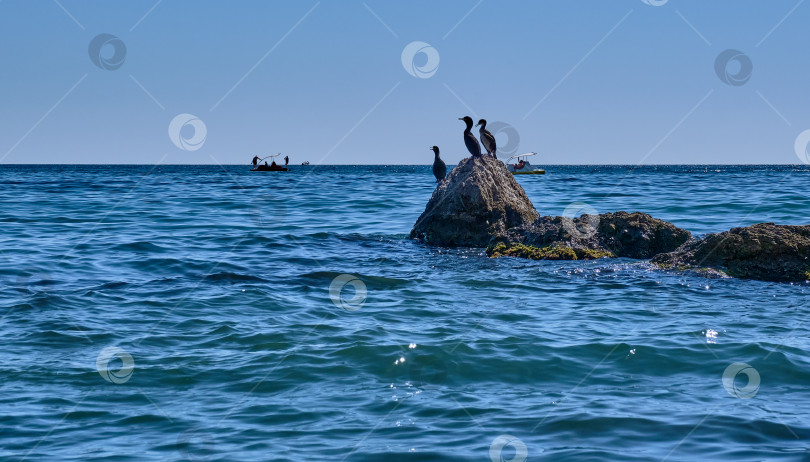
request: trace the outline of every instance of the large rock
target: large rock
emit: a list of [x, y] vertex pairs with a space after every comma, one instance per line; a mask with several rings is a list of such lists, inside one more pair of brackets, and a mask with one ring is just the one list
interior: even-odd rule
[[493, 235], [503, 233], [510, 228], [526, 225], [536, 220], [539, 215], [522, 188], [501, 161], [485, 156], [480, 158], [467, 158], [451, 171], [448, 177], [442, 180], [430, 199], [425, 210], [416, 222], [410, 234], [412, 238], [419, 238], [432, 245], [453, 246], [486, 247]]
[[621, 212], [582, 216], [578, 218], [539, 216], [522, 188], [508, 171], [503, 163], [489, 157], [465, 159], [440, 183], [411, 231], [411, 235], [432, 245], [486, 247], [490, 257], [511, 256], [535, 259], [589, 259], [605, 257], [625, 257], [637, 259], [650, 259], [661, 268], [706, 270], [713, 275], [719, 271], [735, 277], [774, 281], [810, 281], [810, 226], [791, 226], [766, 223], [709, 235], [699, 240], [692, 238], [690, 233], [669, 223], [639, 212]]
[[810, 279], [810, 225], [800, 226], [778, 225], [771, 223], [764, 223], [736, 229], [716, 234], [711, 234], [700, 240], [692, 240], [671, 253], [658, 255], [651, 261], [664, 268], [686, 269], [695, 268], [712, 268], [720, 270], [734, 277], [783, 282], [802, 281]]
[[648, 259], [661, 252], [671, 252], [689, 240], [691, 236], [689, 232], [664, 221], [639, 212], [629, 213], [621, 211], [614, 213], [608, 213], [597, 215], [583, 215], [578, 218], [543, 216], [533, 223], [512, 229], [493, 237], [488, 247], [488, 254], [492, 256], [513, 256], [536, 259], [588, 259], [604, 257], [625, 257], [637, 259]]

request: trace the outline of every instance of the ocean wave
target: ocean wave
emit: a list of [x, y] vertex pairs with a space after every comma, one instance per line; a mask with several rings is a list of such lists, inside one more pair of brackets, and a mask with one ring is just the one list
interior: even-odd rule
[[229, 272], [216, 272], [218, 273], [209, 274], [202, 277], [202, 280], [212, 282], [228, 282], [232, 283], [251, 282], [268, 282], [268, 280], [254, 275]]
[[[380, 289], [394, 289], [404, 287], [413, 283], [413, 281], [406, 279], [395, 278], [357, 273], [352, 275], [364, 282], [368, 286], [373, 286]], [[325, 282], [327, 287], [334, 279], [347, 273], [331, 271], [317, 271], [313, 272], [299, 274], [298, 278], [302, 280], [323, 283]]]
[[168, 249], [148, 241], [136, 241], [117, 245], [111, 247], [110, 250], [115, 251], [133, 252], [154, 253], [159, 253], [166, 252]]

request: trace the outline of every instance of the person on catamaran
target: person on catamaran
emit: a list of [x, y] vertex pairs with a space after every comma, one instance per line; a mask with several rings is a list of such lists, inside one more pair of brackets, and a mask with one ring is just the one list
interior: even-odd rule
[[521, 160], [515, 165], [515, 169], [518, 170], [523, 169], [525, 165], [525, 161], [523, 159], [519, 159]]
[[271, 168], [276, 168], [277, 166], [278, 165], [274, 162], [276, 161], [272, 161]]
[[287, 156], [286, 155], [284, 159], [285, 161], [285, 168], [288, 165], [289, 161], [289, 157]]
[[252, 164], [255, 169], [260, 159], [256, 154], [252, 160]]

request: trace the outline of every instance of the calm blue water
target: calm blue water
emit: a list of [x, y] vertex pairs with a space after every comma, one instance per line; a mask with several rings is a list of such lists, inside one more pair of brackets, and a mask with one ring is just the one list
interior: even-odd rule
[[[287, 174], [249, 173], [247, 167], [135, 166], [1, 166], [0, 171], [0, 410], [0, 460], [348, 460], [488, 461], [493, 460], [807, 460], [810, 456], [810, 332], [808, 286], [701, 277], [659, 271], [632, 260], [569, 262], [486, 258], [481, 250], [429, 248], [406, 239], [435, 186], [428, 167], [297, 167]], [[548, 167], [548, 175], [519, 179], [540, 213], [558, 215], [572, 202], [586, 202], [599, 211], [642, 210], [699, 234], [765, 221], [810, 224], [810, 169], [799, 167], [641, 167]]]

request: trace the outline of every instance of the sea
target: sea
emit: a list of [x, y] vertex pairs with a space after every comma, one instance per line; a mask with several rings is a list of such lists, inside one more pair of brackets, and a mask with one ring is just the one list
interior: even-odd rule
[[[203, 166], [1, 165], [0, 182], [0, 460], [19, 461], [509, 461], [810, 461], [810, 284], [761, 282], [661, 270], [639, 260], [545, 261], [487, 257], [482, 249], [430, 247], [407, 237], [436, 186], [430, 166], [292, 166], [290, 173], [250, 172], [248, 166]], [[618, 166], [546, 166], [546, 174], [517, 177], [540, 213], [643, 211], [700, 235], [763, 222], [810, 224], [810, 166]]]

